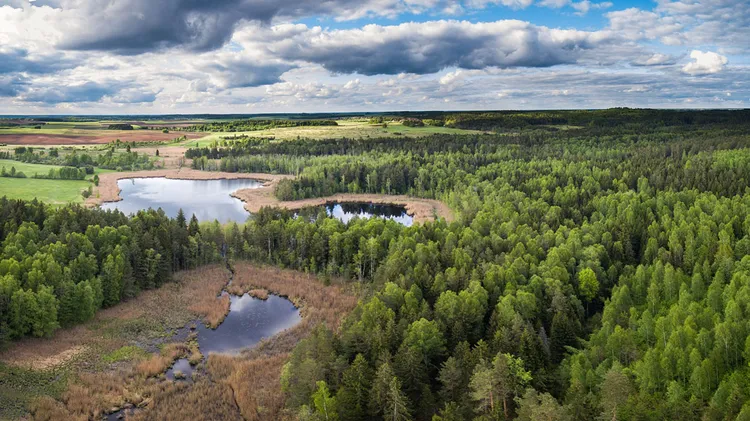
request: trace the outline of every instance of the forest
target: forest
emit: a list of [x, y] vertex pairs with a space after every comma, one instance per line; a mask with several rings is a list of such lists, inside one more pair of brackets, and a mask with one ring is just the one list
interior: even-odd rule
[[252, 131], [264, 130], [283, 127], [331, 126], [335, 126], [339, 123], [333, 120], [302, 120], [280, 119], [249, 119], [247, 120], [210, 121], [203, 124], [198, 124], [187, 126], [169, 127], [173, 130], [179, 130], [193, 132], [229, 132]]
[[468, 128], [500, 127], [490, 134], [442, 135], [407, 140], [395, 138], [272, 141], [248, 138], [188, 151], [195, 169], [293, 174], [298, 177], [278, 183], [276, 197], [286, 200], [349, 192], [401, 194], [443, 200], [458, 216], [452, 223], [441, 220], [406, 227], [389, 220], [356, 218], [346, 224], [321, 212], [313, 216], [264, 207], [245, 224], [199, 224], [187, 214], [171, 220], [159, 211], [143, 211], [132, 217], [73, 205], [56, 208], [33, 202], [0, 200], [0, 330], [5, 341], [31, 335], [42, 336], [89, 318], [98, 310], [168, 281], [173, 271], [228, 259], [253, 261], [348, 280], [366, 292], [338, 331], [323, 325], [298, 344], [282, 371], [281, 380], [287, 413], [304, 420], [663, 420], [750, 420], [750, 225], [750, 126], [746, 111], [672, 111], [610, 110], [536, 113], [533, 124], [577, 124], [577, 128], [538, 128], [507, 133], [504, 114], [417, 116], [464, 122]]

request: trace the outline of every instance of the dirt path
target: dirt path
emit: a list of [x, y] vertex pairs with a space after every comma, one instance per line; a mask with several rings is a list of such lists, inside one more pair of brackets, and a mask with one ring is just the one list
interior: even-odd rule
[[277, 180], [273, 180], [261, 188], [253, 189], [241, 189], [231, 195], [245, 202], [245, 209], [252, 213], [258, 212], [263, 207], [269, 206], [295, 210], [307, 207], [319, 206], [334, 202], [343, 203], [368, 203], [401, 205], [405, 207], [407, 214], [413, 217], [414, 222], [421, 223], [433, 220], [437, 217], [445, 218], [449, 222], [455, 219], [452, 210], [445, 204], [437, 200], [419, 198], [403, 195], [365, 194], [342, 193], [326, 197], [305, 199], [294, 201], [281, 201], [274, 196], [274, 190]]
[[293, 177], [286, 175], [243, 173], [211, 172], [195, 170], [188, 168], [180, 169], [166, 169], [162, 170], [129, 172], [109, 173], [101, 174], [100, 179], [99, 186], [94, 188], [93, 194], [85, 202], [86, 206], [97, 206], [105, 202], [114, 202], [122, 200], [119, 194], [120, 190], [117, 184], [118, 180], [130, 178], [155, 178], [162, 177], [172, 179], [201, 180], [230, 179], [255, 179], [267, 182], [268, 187], [279, 180]]

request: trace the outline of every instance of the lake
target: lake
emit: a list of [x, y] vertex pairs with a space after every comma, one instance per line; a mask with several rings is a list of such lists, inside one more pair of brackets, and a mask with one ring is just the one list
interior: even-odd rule
[[411, 226], [413, 222], [412, 216], [408, 215], [404, 206], [385, 204], [363, 203], [330, 203], [325, 206], [328, 215], [338, 219], [345, 223], [356, 217], [363, 218], [367, 218], [375, 216], [393, 220], [407, 226]]
[[107, 202], [100, 205], [104, 209], [118, 209], [127, 215], [150, 208], [156, 209], [161, 208], [169, 217], [175, 217], [181, 208], [189, 220], [194, 213], [199, 221], [211, 221], [215, 219], [222, 223], [234, 221], [243, 223], [250, 215], [244, 208], [240, 200], [229, 195], [239, 189], [256, 188], [262, 187], [262, 182], [251, 179], [187, 180], [160, 178], [133, 178], [119, 180], [120, 195], [123, 200], [116, 202]]

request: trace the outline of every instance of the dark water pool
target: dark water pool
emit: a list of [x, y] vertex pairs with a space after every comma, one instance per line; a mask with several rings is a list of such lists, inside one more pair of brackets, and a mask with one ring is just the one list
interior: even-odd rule
[[222, 223], [234, 221], [243, 223], [250, 215], [244, 208], [241, 201], [229, 195], [235, 191], [241, 189], [262, 187], [262, 183], [256, 180], [249, 179], [221, 180], [179, 180], [163, 178], [135, 178], [118, 180], [118, 186], [121, 190], [120, 195], [123, 200], [116, 202], [108, 202], [101, 205], [102, 209], [117, 209], [127, 214], [150, 208], [156, 209], [161, 207], [169, 217], [175, 217], [182, 208], [188, 221], [193, 213], [201, 221], [211, 221], [215, 219]]
[[[393, 220], [406, 226], [411, 226], [413, 222], [412, 216], [408, 215], [404, 206], [385, 204], [363, 203], [330, 203], [324, 206], [326, 213], [330, 216], [338, 219], [345, 223], [356, 217], [362, 218], [379, 217]], [[313, 207], [302, 210], [299, 214], [314, 218], [318, 208]]]
[[202, 323], [198, 327], [198, 344], [201, 351], [205, 356], [212, 352], [233, 354], [258, 343], [261, 339], [270, 337], [296, 324], [301, 321], [299, 310], [287, 299], [270, 294], [267, 300], [262, 300], [246, 295], [240, 296], [231, 296], [230, 312], [222, 323], [215, 329], [206, 328]]

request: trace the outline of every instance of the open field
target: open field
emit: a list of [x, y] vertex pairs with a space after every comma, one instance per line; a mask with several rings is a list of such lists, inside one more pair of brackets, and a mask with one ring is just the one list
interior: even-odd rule
[[201, 138], [183, 142], [183, 145], [190, 147], [201, 147], [210, 145], [214, 141], [221, 140], [226, 137], [240, 136], [244, 135], [252, 137], [266, 137], [284, 140], [295, 139], [299, 137], [315, 139], [334, 138], [344, 138], [393, 137], [403, 136], [408, 137], [421, 137], [437, 133], [456, 134], [482, 133], [481, 131], [457, 129], [453, 128], [432, 126], [416, 127], [408, 127], [396, 122], [390, 122], [386, 128], [376, 124], [371, 124], [367, 121], [347, 120], [337, 120], [338, 126], [306, 126], [242, 132], [224, 132], [210, 133]]
[[[208, 376], [198, 376], [192, 383], [166, 381], [161, 375], [175, 359], [195, 353], [193, 339], [173, 339], [169, 333], [199, 316], [208, 323], [207, 313], [195, 309], [216, 306], [218, 293], [228, 281], [230, 272], [219, 264], [176, 274], [176, 282], [167, 284], [156, 290], [146, 291], [133, 300], [99, 312], [91, 322], [71, 328], [57, 331], [52, 339], [27, 339], [15, 343], [0, 356], [0, 385], [0, 419], [20, 416], [31, 407], [33, 419], [95, 419], [114, 409], [133, 405], [141, 408], [134, 419], [184, 419], [189, 415], [195, 419], [216, 419], [217, 413], [236, 419], [240, 413], [250, 419], [262, 409], [268, 417], [277, 415], [283, 403], [279, 382], [279, 374], [288, 354], [299, 340], [307, 336], [315, 325], [323, 322], [334, 329], [356, 303], [356, 298], [338, 285], [324, 286], [314, 277], [303, 273], [240, 262], [235, 265], [236, 289], [262, 288], [287, 297], [302, 308], [303, 322], [237, 356], [210, 355], [204, 369]], [[154, 345], [159, 345], [157, 352], [153, 353]]]
[[10, 199], [19, 199], [28, 200], [37, 199], [51, 204], [58, 205], [69, 203], [80, 203], [84, 201], [81, 192], [94, 184], [83, 180], [55, 180], [24, 178], [16, 178], [0, 177], [0, 197], [6, 196]]
[[198, 134], [179, 132], [163, 133], [158, 130], [108, 130], [107, 127], [111, 122], [101, 121], [103, 122], [49, 122], [36, 128], [32, 127], [22, 127], [0, 128], [0, 144], [19, 145], [65, 145], [98, 144], [108, 143], [117, 139], [126, 142], [141, 142], [168, 141], [184, 135], [189, 138], [197, 138], [203, 135]]
[[110, 130], [102, 130], [89, 133], [65, 134], [45, 134], [29, 133], [7, 134], [0, 132], [0, 143], [15, 145], [75, 145], [98, 144], [105, 144], [119, 139], [124, 142], [141, 142], [170, 141], [175, 138], [183, 135], [193, 139], [201, 137], [201, 134], [179, 132], [166, 134], [159, 131], [133, 130], [124, 131]]
[[[5, 196], [11, 199], [31, 200], [35, 198], [56, 205], [71, 203], [82, 203], [84, 199], [81, 192], [94, 184], [86, 180], [66, 180], [36, 179], [31, 177], [36, 173], [45, 174], [51, 169], [61, 168], [59, 166], [39, 164], [31, 164], [10, 160], [0, 160], [0, 168], [5, 167], [8, 172], [13, 168], [18, 172], [23, 172], [28, 178], [20, 178], [0, 177], [0, 197]], [[110, 170], [105, 170], [96, 168], [94, 173], [100, 175], [113, 172]], [[90, 174], [89, 179], [94, 176]]]

